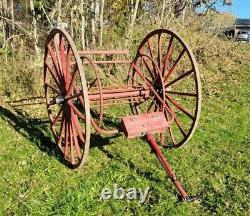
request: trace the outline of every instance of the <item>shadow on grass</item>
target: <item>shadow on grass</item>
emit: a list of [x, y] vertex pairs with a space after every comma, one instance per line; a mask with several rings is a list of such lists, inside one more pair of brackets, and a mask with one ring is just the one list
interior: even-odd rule
[[[48, 156], [54, 157], [58, 160], [63, 164], [66, 165], [63, 158], [58, 149], [51, 134], [50, 129], [49, 123], [47, 119], [42, 119], [30, 117], [27, 113], [21, 112], [18, 108], [14, 107], [10, 109], [0, 106], [0, 117], [6, 121], [20, 134], [28, 139], [33, 143], [37, 145], [41, 151], [45, 152]], [[113, 158], [114, 156], [102, 147], [110, 144], [111, 139], [121, 135], [110, 137], [106, 137], [104, 138], [99, 135], [95, 134], [91, 134], [91, 141], [90, 148], [99, 148], [105, 154], [110, 158]]]
[[[64, 165], [67, 166], [67, 164], [63, 158], [55, 143], [50, 131], [49, 121], [46, 119], [33, 118], [26, 113], [20, 110], [16, 107], [11, 107], [10, 109], [0, 106], [0, 117], [6, 121], [20, 134], [31, 141], [33, 143], [37, 145], [40, 150], [44, 152], [51, 157], [54, 157]], [[91, 141], [90, 148], [97, 148], [105, 154], [109, 158], [118, 161], [127, 165], [132, 169], [139, 175], [152, 180], [159, 183], [159, 179], [153, 177], [153, 173], [145, 170], [141, 170], [130, 160], [126, 160], [118, 154], [119, 155], [115, 155], [104, 148], [104, 146], [113, 144], [111, 140], [123, 135], [119, 134], [111, 137], [104, 137], [100, 135], [96, 134], [91, 134]]]
[[32, 142], [36, 144], [40, 149], [41, 150], [47, 153], [48, 155], [58, 157], [57, 151], [55, 146], [51, 138], [48, 134], [49, 134], [48, 127], [48, 122], [47, 120], [39, 119], [32, 118], [27, 115], [23, 114], [22, 112], [17, 109], [14, 109], [14, 113], [13, 111], [8, 109], [1, 106], [0, 107], [0, 116], [6, 121], [20, 134], [28, 139]]

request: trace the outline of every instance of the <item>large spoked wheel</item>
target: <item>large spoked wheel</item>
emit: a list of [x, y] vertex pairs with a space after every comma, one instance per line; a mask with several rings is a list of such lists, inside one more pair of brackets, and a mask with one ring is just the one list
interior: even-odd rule
[[87, 86], [82, 64], [73, 41], [68, 33], [62, 29], [54, 29], [49, 34], [45, 49], [44, 70], [44, 80], [46, 101], [51, 128], [53, 134], [57, 145], [61, 152], [65, 160], [72, 168], [76, 168], [82, 166], [86, 161], [89, 149], [90, 141], [90, 113], [88, 95]]
[[191, 50], [181, 37], [174, 32], [164, 29], [158, 29], [148, 34], [139, 46], [136, 57], [132, 63], [129, 78], [132, 85], [136, 86], [141, 85], [151, 89], [151, 96], [139, 102], [132, 104], [132, 108], [135, 113], [142, 113], [160, 111], [164, 112], [166, 119], [170, 122], [169, 127], [165, 133], [159, 135], [158, 137], [162, 145], [170, 147], [179, 147], [187, 143], [192, 136], [197, 126], [201, 108], [201, 87], [200, 76], [195, 58]]

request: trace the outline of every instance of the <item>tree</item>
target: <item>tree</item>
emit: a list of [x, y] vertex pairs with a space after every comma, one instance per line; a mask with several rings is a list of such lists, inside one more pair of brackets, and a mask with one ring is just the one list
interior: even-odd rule
[[[9, 28], [9, 24], [6, 19], [2, 19], [2, 23], [3, 39], [4, 43], [5, 43], [10, 34]], [[2, 0], [1, 3], [1, 16], [4, 18], [9, 18], [8, 11], [8, 7], [7, 0]]]
[[133, 29], [135, 22], [137, 14], [139, 3], [140, 0], [136, 0], [135, 6], [133, 7], [132, 8], [132, 13], [133, 11], [132, 15], [131, 22], [129, 27], [128, 34], [126, 42], [126, 46], [127, 46], [129, 39], [130, 39], [133, 32]]
[[92, 0], [91, 3], [91, 25], [92, 39], [92, 43], [94, 47], [96, 44], [96, 29], [95, 25], [96, 27], [95, 18], [95, 4], [94, 0]]
[[80, 8], [81, 24], [81, 39], [82, 49], [85, 49], [85, 22], [84, 7], [84, 0], [81, 0], [80, 3]]
[[30, 9], [32, 17], [33, 34], [34, 38], [34, 46], [36, 54], [39, 54], [38, 42], [37, 29], [37, 24], [35, 14], [36, 16], [35, 11], [34, 4], [33, 0], [30, 0]]
[[193, 0], [192, 3], [194, 7], [201, 6], [203, 5], [204, 7], [204, 5], [210, 7], [218, 3], [219, 5], [219, 3], [225, 5], [232, 5], [233, 0]]
[[15, 20], [14, 15], [14, 0], [10, 0], [10, 7], [11, 21], [11, 26], [12, 34], [14, 32], [15, 28], [15, 23], [14, 25]]
[[101, 4], [100, 19], [100, 32], [99, 43], [100, 47], [102, 47], [103, 39], [103, 19], [104, 9], [105, 1], [103, 0], [101, 0]]

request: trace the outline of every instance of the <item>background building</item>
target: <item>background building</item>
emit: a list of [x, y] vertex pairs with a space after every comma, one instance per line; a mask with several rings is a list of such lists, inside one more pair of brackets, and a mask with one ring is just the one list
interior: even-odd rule
[[250, 42], [250, 19], [236, 19], [234, 26], [231, 28], [226, 30], [226, 32], [225, 32], [228, 38], [234, 38], [239, 41], [246, 41]]

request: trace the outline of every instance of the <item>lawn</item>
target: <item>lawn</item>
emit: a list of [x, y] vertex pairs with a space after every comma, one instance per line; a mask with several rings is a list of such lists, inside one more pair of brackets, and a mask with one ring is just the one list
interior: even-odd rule
[[[54, 142], [49, 131], [49, 127], [45, 120], [43, 112], [45, 107], [38, 106], [14, 107], [5, 103], [0, 103], [0, 176], [0, 215], [212, 215], [250, 215], [249, 204], [250, 180], [249, 176], [250, 158], [249, 146], [250, 140], [250, 111], [249, 107], [250, 83], [250, 60], [243, 62], [239, 61], [237, 70], [224, 72], [214, 71], [204, 74], [202, 79], [203, 93], [202, 113], [198, 128], [193, 137], [186, 146], [172, 150], [164, 150], [176, 174], [182, 181], [185, 187], [191, 195], [201, 195], [199, 202], [183, 203], [177, 203], [176, 191], [154, 155], [150, 153], [150, 146], [140, 138], [128, 140], [122, 135], [113, 138], [93, 136], [87, 164], [80, 170], [70, 170], [62, 161], [56, 151]], [[113, 190], [114, 184], [125, 189], [132, 188], [150, 188], [145, 203], [140, 204], [138, 200], [100, 200], [101, 192], [106, 186]], [[211, 81], [216, 76], [220, 77], [211, 85], [207, 85], [207, 80]], [[122, 108], [116, 112], [123, 112]], [[249, 52], [249, 48], [244, 51]]]

